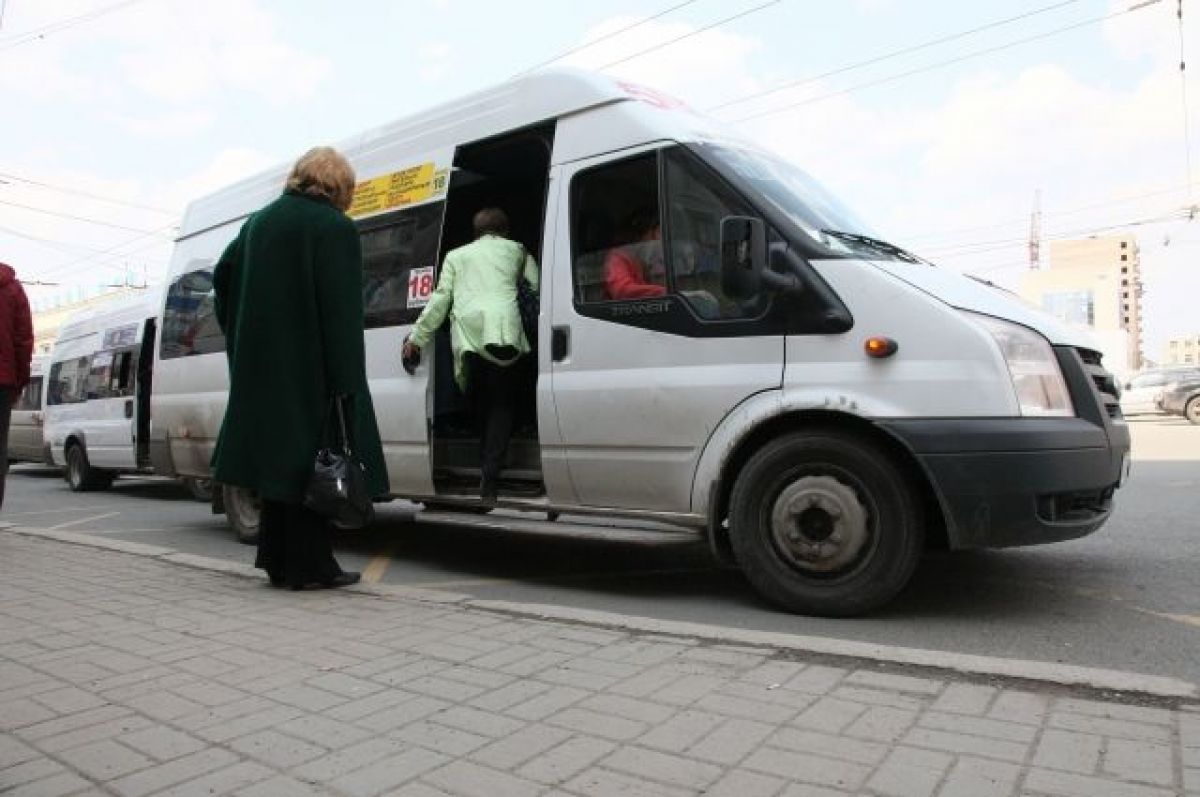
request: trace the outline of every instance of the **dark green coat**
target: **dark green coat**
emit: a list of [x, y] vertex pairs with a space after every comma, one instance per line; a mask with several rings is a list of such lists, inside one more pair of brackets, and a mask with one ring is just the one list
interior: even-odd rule
[[331, 394], [353, 394], [352, 434], [374, 495], [387, 493], [388, 480], [365, 370], [361, 250], [357, 230], [347, 216], [325, 202], [295, 194], [285, 194], [249, 218], [219, 260], [214, 273], [216, 317], [226, 337], [230, 380], [229, 400], [213, 458], [214, 479], [221, 483], [252, 489], [267, 500], [300, 503], [326, 424]]

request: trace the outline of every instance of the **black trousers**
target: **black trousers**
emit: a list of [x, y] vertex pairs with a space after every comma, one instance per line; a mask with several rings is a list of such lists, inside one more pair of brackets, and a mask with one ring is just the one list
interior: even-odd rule
[[0, 386], [0, 508], [4, 504], [5, 484], [9, 468], [8, 451], [8, 440], [12, 406], [14, 402], [14, 398], [8, 387]]
[[333, 555], [329, 525], [324, 518], [300, 505], [263, 500], [255, 566], [266, 571], [272, 581], [295, 587], [326, 582], [343, 572]]
[[513, 429], [520, 384], [520, 360], [507, 366], [499, 366], [473, 353], [467, 353], [464, 359], [468, 383], [468, 397], [472, 403], [480, 434], [482, 480], [484, 485], [494, 487], [504, 464]]

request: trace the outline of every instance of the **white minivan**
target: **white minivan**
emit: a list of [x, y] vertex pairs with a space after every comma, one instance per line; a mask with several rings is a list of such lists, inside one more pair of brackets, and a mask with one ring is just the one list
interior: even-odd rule
[[120, 473], [148, 472], [149, 415], [156, 319], [160, 299], [156, 296], [136, 295], [117, 299], [76, 313], [64, 323], [52, 354], [46, 383], [45, 437], [52, 463], [64, 468], [66, 481], [74, 492], [107, 488]]
[[50, 464], [44, 442], [43, 430], [45, 398], [44, 381], [49, 359], [49, 355], [34, 355], [31, 361], [30, 380], [12, 407], [9, 429], [7, 456], [10, 462], [32, 462]]
[[[442, 508], [478, 509], [479, 455], [472, 410], [454, 384], [446, 329], [411, 376], [402, 368], [400, 345], [430, 295], [443, 254], [471, 240], [471, 216], [482, 207], [500, 206], [543, 271], [536, 354], [526, 372], [526, 398], [502, 481], [500, 505], [510, 509], [666, 521], [705, 533], [715, 554], [738, 564], [764, 596], [794, 611], [834, 615], [860, 613], [885, 603], [907, 582], [926, 544], [963, 548], [1043, 543], [1085, 536], [1105, 523], [1128, 464], [1129, 439], [1113, 381], [1089, 338], [995, 289], [935, 267], [880, 239], [800, 169], [652, 90], [589, 73], [553, 70], [524, 77], [342, 142], [361, 180], [350, 212], [362, 234], [368, 372], [394, 495]], [[248, 216], [280, 194], [288, 164], [195, 201], [187, 209], [168, 278], [155, 371], [151, 457], [157, 471], [204, 478], [223, 415], [228, 376], [211, 291], [213, 263]], [[612, 282], [612, 260], [628, 255], [646, 258], [652, 287], [635, 299]], [[253, 497], [228, 487], [222, 492], [232, 524], [248, 538], [256, 525]], [[638, 239], [648, 217], [661, 229], [660, 241]]]

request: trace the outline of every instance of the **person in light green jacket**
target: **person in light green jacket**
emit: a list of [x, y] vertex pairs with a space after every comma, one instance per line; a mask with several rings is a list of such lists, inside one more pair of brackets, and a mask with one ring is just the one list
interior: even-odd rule
[[499, 477], [513, 428], [521, 369], [513, 367], [533, 349], [524, 331], [517, 303], [517, 285], [522, 276], [536, 292], [540, 281], [537, 264], [521, 244], [507, 238], [509, 227], [507, 215], [499, 208], [483, 208], [473, 218], [476, 241], [447, 253], [436, 289], [403, 346], [403, 357], [408, 358], [425, 348], [448, 315], [451, 323], [451, 338], [456, 383], [473, 402], [481, 434], [481, 498], [485, 503], [495, 504]]

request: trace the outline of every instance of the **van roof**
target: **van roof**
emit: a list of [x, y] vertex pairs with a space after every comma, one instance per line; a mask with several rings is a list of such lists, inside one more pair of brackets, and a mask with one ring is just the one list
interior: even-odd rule
[[[457, 144], [475, 141], [610, 103], [636, 99], [665, 105], [683, 105], [653, 90], [599, 74], [571, 68], [553, 68], [534, 72], [363, 132], [334, 145], [355, 163], [380, 156], [400, 160]], [[260, 208], [279, 194], [293, 161], [288, 161], [199, 199], [188, 205], [180, 230], [180, 239], [240, 218]]]
[[61, 327], [57, 339], [59, 343], [95, 333], [116, 326], [133, 323], [141, 323], [157, 314], [158, 296], [150, 292], [117, 297], [99, 304], [78, 311], [67, 318]]

